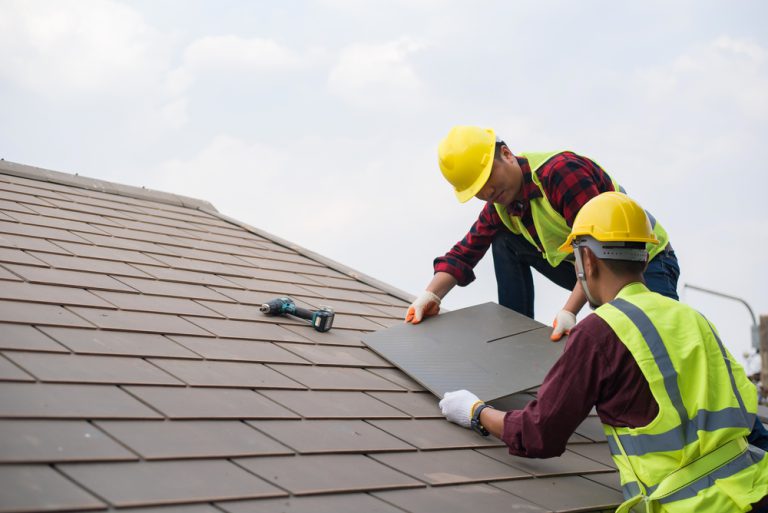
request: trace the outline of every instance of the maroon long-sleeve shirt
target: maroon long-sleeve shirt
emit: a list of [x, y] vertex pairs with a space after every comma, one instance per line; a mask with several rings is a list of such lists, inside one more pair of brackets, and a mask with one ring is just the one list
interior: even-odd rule
[[511, 454], [528, 457], [547, 458], [561, 455], [565, 450], [567, 441], [594, 406], [602, 422], [609, 425], [636, 428], [649, 424], [658, 414], [658, 405], [652, 395], [648, 383], [630, 352], [604, 320], [592, 313], [573, 328], [561, 356], [547, 375], [534, 401], [521, 410], [510, 411], [505, 415], [502, 439], [508, 446]]

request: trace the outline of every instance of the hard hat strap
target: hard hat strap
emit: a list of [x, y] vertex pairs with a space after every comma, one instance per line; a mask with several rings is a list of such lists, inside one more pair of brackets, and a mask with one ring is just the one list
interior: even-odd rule
[[588, 287], [584, 270], [584, 268], [580, 250], [574, 240], [574, 246], [575, 268], [577, 277], [581, 284], [589, 304], [591, 308], [595, 309], [600, 305], [591, 294]]

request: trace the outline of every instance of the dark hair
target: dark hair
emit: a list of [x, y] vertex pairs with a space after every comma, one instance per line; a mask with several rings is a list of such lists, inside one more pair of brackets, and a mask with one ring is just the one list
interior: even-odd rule
[[645, 273], [646, 262], [636, 261], [602, 259], [601, 262], [614, 274], [620, 276], [632, 276]]
[[504, 141], [498, 140], [495, 144], [495, 148], [494, 159], [496, 160], [500, 160], [501, 158], [501, 148], [504, 147], [508, 147]]

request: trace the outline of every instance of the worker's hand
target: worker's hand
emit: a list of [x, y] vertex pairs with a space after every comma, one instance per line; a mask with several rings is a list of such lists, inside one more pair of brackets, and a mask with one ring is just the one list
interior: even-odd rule
[[409, 307], [406, 315], [405, 322], [408, 323], [418, 324], [425, 317], [436, 315], [439, 312], [441, 300], [439, 296], [429, 291], [425, 290]]
[[460, 390], [452, 392], [444, 393], [444, 397], [439, 403], [442, 413], [449, 421], [470, 429], [472, 416], [475, 408], [484, 403], [476, 395], [466, 390]]
[[560, 310], [553, 321], [553, 331], [550, 337], [551, 340], [556, 342], [560, 340], [564, 334], [567, 335], [577, 322], [575, 314], [567, 310]]

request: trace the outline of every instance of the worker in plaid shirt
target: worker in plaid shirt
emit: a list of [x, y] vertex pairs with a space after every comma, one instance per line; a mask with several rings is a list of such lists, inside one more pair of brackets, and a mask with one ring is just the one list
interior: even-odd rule
[[[407, 310], [406, 322], [417, 323], [426, 317], [438, 313], [441, 299], [456, 285], [466, 286], [475, 279], [473, 269], [490, 247], [493, 255], [500, 304], [532, 318], [534, 314], [534, 290], [531, 268], [535, 269], [550, 280], [571, 292], [564, 306], [555, 316], [551, 338], [556, 342], [576, 324], [576, 316], [587, 300], [576, 277], [572, 257], [557, 250], [566, 239], [577, 213], [586, 202], [603, 192], [621, 190], [617, 182], [591, 159], [569, 151], [513, 154], [507, 145], [492, 130], [471, 126], [455, 126], [439, 145], [440, 169], [461, 203], [475, 197], [487, 202], [469, 232], [444, 255], [435, 259], [433, 280]], [[664, 228], [648, 213], [660, 244], [649, 248], [650, 260], [643, 277], [650, 290], [677, 300], [678, 263]]]

